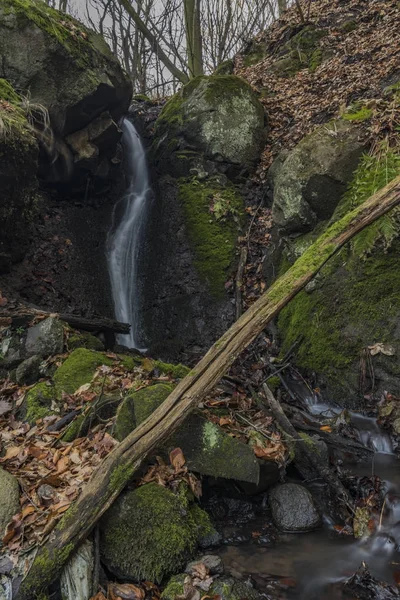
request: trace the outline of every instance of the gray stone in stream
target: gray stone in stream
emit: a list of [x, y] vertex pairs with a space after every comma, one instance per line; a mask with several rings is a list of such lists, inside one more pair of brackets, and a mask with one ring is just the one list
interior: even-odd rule
[[16, 372], [16, 382], [20, 385], [31, 385], [38, 380], [40, 375], [39, 368], [42, 361], [41, 357], [37, 355], [34, 355], [29, 358], [25, 360], [17, 367]]
[[224, 569], [223, 563], [221, 558], [217, 555], [208, 554], [203, 556], [202, 556], [196, 560], [190, 562], [186, 565], [185, 572], [191, 575], [195, 569], [196, 566], [200, 564], [204, 564], [209, 571], [210, 575], [219, 575], [223, 573]]
[[12, 475], [0, 467], [0, 540], [3, 536], [7, 525], [15, 514], [19, 512], [20, 508], [19, 499], [19, 487], [17, 479]]
[[272, 490], [269, 496], [269, 502], [272, 513], [273, 520], [279, 529], [290, 532], [313, 530], [321, 524], [321, 518], [314, 504], [313, 498], [311, 494], [304, 486], [293, 483], [285, 483], [277, 486]]
[[[188, 417], [173, 436], [167, 441], [165, 449], [168, 453], [172, 449], [178, 447], [182, 449], [187, 465], [189, 469], [204, 475], [258, 484], [260, 472], [259, 464], [251, 447], [229, 436], [218, 426], [204, 418], [201, 413], [197, 412]], [[121, 441], [162, 403], [172, 390], [172, 386], [165, 384], [157, 384], [129, 394], [120, 405], [117, 415], [114, 432], [114, 436]]]
[[212, 597], [219, 596], [221, 600], [260, 600], [263, 598], [258, 591], [253, 588], [250, 584], [242, 581], [238, 581], [230, 577], [223, 577], [215, 580], [207, 594]]
[[52, 317], [48, 317], [36, 325], [28, 329], [27, 336], [25, 344], [25, 348], [28, 355], [39, 355], [43, 357], [62, 353], [64, 341], [64, 332], [62, 322], [56, 318]]

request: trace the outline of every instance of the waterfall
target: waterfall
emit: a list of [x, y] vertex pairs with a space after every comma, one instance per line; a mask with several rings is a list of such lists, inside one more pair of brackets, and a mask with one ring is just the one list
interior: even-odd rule
[[146, 163], [145, 151], [134, 125], [126, 118], [122, 123], [125, 171], [128, 182], [127, 189], [114, 208], [112, 226], [108, 241], [108, 267], [110, 275], [115, 314], [118, 321], [131, 323], [131, 330], [129, 335], [118, 335], [118, 342], [128, 347], [140, 349], [139, 322], [138, 258], [145, 213], [146, 203], [150, 191], [148, 171]]

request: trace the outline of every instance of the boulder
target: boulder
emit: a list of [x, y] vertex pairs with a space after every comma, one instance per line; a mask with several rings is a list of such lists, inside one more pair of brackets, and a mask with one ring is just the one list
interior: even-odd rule
[[81, 386], [91, 381], [97, 368], [102, 365], [111, 366], [114, 361], [103, 353], [83, 348], [78, 348], [72, 352], [55, 373], [53, 379], [57, 393], [61, 397], [62, 392], [72, 394]]
[[353, 122], [338, 120], [317, 129], [302, 140], [288, 155], [283, 164], [274, 166], [273, 183], [274, 191], [272, 213], [274, 221], [284, 234], [297, 234], [312, 230], [319, 221], [325, 221], [331, 218], [349, 183], [358, 164], [365, 147], [359, 128]]
[[154, 149], [156, 155], [166, 161], [176, 172], [177, 162], [183, 158], [181, 153], [188, 149], [199, 153], [204, 158], [226, 166], [233, 166], [240, 170], [254, 166], [259, 158], [264, 146], [266, 134], [264, 109], [248, 83], [235, 75], [213, 75], [208, 77], [197, 77], [181, 89], [165, 106], [156, 123]]
[[[188, 468], [204, 475], [258, 484], [260, 469], [258, 462], [250, 446], [246, 445], [224, 433], [221, 428], [207, 420], [199, 412], [187, 418], [176, 433], [168, 441], [165, 448], [166, 452], [176, 447], [180, 447], [185, 457]], [[123, 401], [118, 410], [114, 432], [114, 436], [121, 441], [162, 403], [171, 392], [173, 387], [166, 384], [156, 384], [129, 394]]]
[[62, 322], [56, 318], [52, 317], [48, 317], [34, 326], [28, 329], [25, 345], [25, 350], [28, 355], [36, 355], [44, 357], [63, 353], [64, 341], [64, 327]]
[[[165, 488], [154, 483], [150, 483], [128, 492], [124, 492], [100, 520], [100, 530], [101, 534], [100, 549], [103, 563], [117, 577], [127, 580], [147, 580], [159, 582], [166, 576], [178, 572], [195, 551], [198, 538], [205, 534], [206, 530], [212, 531], [213, 527], [206, 513], [198, 508], [194, 513], [184, 491], [176, 494]], [[201, 523], [198, 520], [198, 510], [202, 513]]]
[[[212, 598], [216, 597], [220, 600], [260, 600], [264, 597], [252, 587], [250, 583], [235, 580], [231, 577], [218, 577], [214, 582], [206, 594]], [[177, 600], [177, 598], [185, 597], [185, 583], [192, 583], [192, 579], [185, 574], [179, 574], [172, 577], [168, 582], [161, 596], [161, 600]], [[206, 593], [199, 587], [195, 589], [199, 598], [203, 597]], [[193, 594], [192, 598], [198, 598]]]
[[16, 380], [19, 385], [31, 385], [37, 381], [40, 377], [40, 373], [39, 368], [42, 361], [41, 357], [37, 355], [34, 355], [29, 358], [25, 359], [22, 363], [20, 363], [16, 370]]
[[[0, 190], [0, 273], [9, 272], [12, 264], [22, 259], [29, 243], [32, 226], [32, 222], [37, 211], [38, 185], [36, 174], [38, 166], [39, 147], [27, 118], [26, 113], [21, 106], [21, 99], [7, 81], [0, 79]], [[1, 27], [0, 29], [0, 49], [3, 41]]]
[[279, 485], [272, 489], [269, 495], [269, 504], [271, 509], [274, 522], [278, 528], [284, 531], [293, 532], [309, 531], [314, 529], [321, 525], [321, 518], [314, 504], [311, 493], [302, 485], [291, 483], [286, 483]]
[[[63, 181], [71, 178], [73, 172], [78, 173], [76, 184], [82, 184], [88, 171], [95, 175], [109, 157], [114, 156], [121, 133], [115, 124], [128, 109], [132, 91], [132, 84], [101, 36], [88, 29], [69, 15], [50, 8], [44, 1], [5, 0], [0, 7], [0, 53], [2, 57], [2, 75], [9, 81], [25, 96], [29, 96], [29, 103], [36, 118], [35, 128], [44, 151], [41, 155], [41, 175], [50, 181]], [[43, 116], [46, 110], [50, 118], [50, 128]], [[69, 144], [64, 139], [72, 134], [76, 136], [68, 138]]]
[[19, 487], [17, 479], [2, 468], [0, 466], [0, 530], [1, 538], [3, 537], [6, 527], [14, 515], [20, 511], [19, 496]]

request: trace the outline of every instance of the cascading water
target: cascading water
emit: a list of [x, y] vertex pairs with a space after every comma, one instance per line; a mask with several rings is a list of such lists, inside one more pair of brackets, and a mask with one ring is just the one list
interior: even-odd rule
[[146, 204], [150, 194], [149, 179], [144, 148], [134, 125], [126, 118], [122, 125], [123, 134], [122, 139], [125, 157], [125, 171], [128, 181], [128, 188], [115, 207], [113, 217], [113, 224], [108, 241], [108, 267], [110, 275], [115, 313], [116, 318], [122, 322], [127, 322], [131, 324], [130, 334], [117, 336], [119, 343], [132, 348], [138, 348], [142, 345], [140, 337], [139, 308], [138, 259], [146, 210]]

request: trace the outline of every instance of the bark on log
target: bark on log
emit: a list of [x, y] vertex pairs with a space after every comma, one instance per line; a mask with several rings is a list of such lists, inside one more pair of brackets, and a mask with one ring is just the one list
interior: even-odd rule
[[110, 319], [101, 317], [97, 318], [85, 318], [77, 315], [66, 313], [51, 313], [43, 310], [27, 307], [23, 307], [15, 310], [0, 310], [0, 317], [4, 318], [11, 319], [10, 324], [15, 326], [26, 325], [34, 318], [45, 318], [51, 316], [56, 317], [67, 323], [72, 327], [78, 329], [91, 332], [109, 331], [114, 333], [129, 334], [130, 330], [130, 324], [120, 322]]
[[337, 498], [341, 505], [338, 512], [344, 522], [350, 515], [348, 511], [354, 511], [353, 502], [347, 491], [337, 476], [328, 466], [323, 464], [313, 446], [309, 446], [305, 440], [299, 435], [285, 414], [280, 404], [275, 398], [268, 386], [264, 383], [263, 387], [269, 407], [273, 416], [280, 427], [291, 439], [295, 445], [295, 456], [294, 461], [296, 466], [300, 472], [305, 478], [309, 478], [309, 466], [315, 472], [315, 476], [319, 477], [325, 481], [329, 487], [334, 498]]
[[400, 203], [400, 176], [391, 183], [329, 228], [296, 262], [290, 269], [271, 286], [211, 348], [199, 363], [180, 383], [158, 409], [115, 448], [99, 466], [75, 503], [59, 523], [43, 546], [39, 549], [32, 566], [17, 595], [17, 600], [31, 600], [47, 589], [59, 574], [64, 564], [79, 545], [88, 535], [100, 517], [113, 503], [145, 458], [153, 452], [175, 430], [188, 414], [213, 388], [240, 354], [293, 297], [306, 286], [333, 255], [360, 231]]

